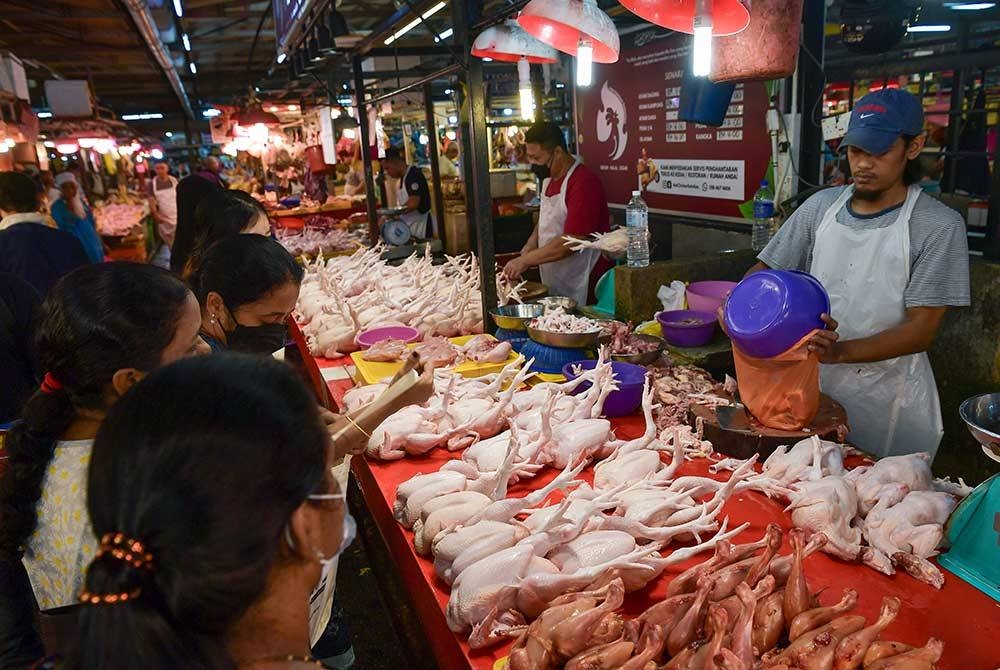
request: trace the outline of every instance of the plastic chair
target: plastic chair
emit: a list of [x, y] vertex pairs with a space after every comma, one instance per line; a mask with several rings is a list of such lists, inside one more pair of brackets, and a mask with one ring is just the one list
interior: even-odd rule
[[597, 303], [590, 308], [607, 315], [612, 318], [615, 316], [615, 292], [614, 279], [615, 267], [612, 267], [601, 276], [595, 286], [595, 294], [597, 298]]

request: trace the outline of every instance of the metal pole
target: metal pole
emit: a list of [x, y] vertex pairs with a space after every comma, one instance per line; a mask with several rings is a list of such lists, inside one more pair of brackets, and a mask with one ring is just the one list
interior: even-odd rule
[[356, 55], [353, 59], [354, 81], [358, 115], [361, 150], [364, 169], [370, 243], [374, 245], [378, 242], [380, 234], [377, 215], [376, 196], [373, 173], [373, 163], [371, 155], [369, 140], [370, 136], [370, 127], [368, 115], [368, 106], [365, 100], [365, 94], [364, 75], [362, 69], [362, 59]]
[[425, 111], [426, 117], [428, 141], [427, 150], [430, 162], [433, 185], [431, 185], [434, 208], [437, 214], [436, 226], [439, 238], [444, 246], [446, 239], [444, 224], [444, 210], [439, 160], [439, 152], [437, 136], [437, 128], [432, 93], [432, 85], [428, 82], [424, 86]]
[[[822, 96], [824, 79], [821, 65], [818, 67], [807, 54], [800, 52], [799, 59], [801, 94], [801, 143], [799, 149], [800, 182], [799, 191], [807, 188], [809, 183], [819, 183], [822, 172], [822, 130], [814, 117], [817, 102]], [[802, 35], [802, 51], [808, 50], [819, 64], [824, 64], [824, 37], [826, 6], [824, 2], [806, 2], [804, 8]]]
[[[944, 179], [946, 186], [941, 189], [947, 193], [954, 193], [956, 185], [959, 160], [955, 153], [959, 150], [961, 129], [964, 124], [963, 110], [967, 77], [967, 72], [965, 68], [955, 68], [953, 72], [951, 89], [949, 121], [947, 131], [947, 138], [949, 154], [946, 160]], [[960, 52], [965, 52], [968, 47], [969, 26], [967, 22], [961, 20], [959, 27], [958, 48]]]
[[368, 100], [368, 105], [373, 105], [423, 85], [445, 77], [461, 69], [461, 65], [457, 63], [446, 67], [390, 92], [375, 97]]
[[491, 204], [487, 127], [482, 60], [465, 56], [470, 52], [472, 37], [468, 27], [476, 22], [482, 4], [473, 0], [453, 0], [452, 4], [456, 45], [460, 54], [467, 57], [468, 63], [464, 70], [467, 96], [466, 105], [468, 112], [468, 135], [463, 145], [467, 190], [468, 206], [467, 210], [470, 224], [476, 227], [477, 254], [479, 258], [484, 329], [492, 329], [491, 322], [486, 315], [497, 303], [495, 276], [495, 247]]

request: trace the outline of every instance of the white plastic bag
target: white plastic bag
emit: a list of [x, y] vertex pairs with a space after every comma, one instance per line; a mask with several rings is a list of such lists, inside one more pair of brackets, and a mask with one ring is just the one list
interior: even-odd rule
[[661, 285], [658, 291], [657, 296], [663, 307], [663, 311], [671, 311], [682, 310], [685, 308], [686, 294], [686, 287], [685, 283], [678, 280], [673, 280], [669, 286]]

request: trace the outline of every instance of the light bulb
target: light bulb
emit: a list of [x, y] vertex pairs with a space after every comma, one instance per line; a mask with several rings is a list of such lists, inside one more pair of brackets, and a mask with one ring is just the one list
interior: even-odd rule
[[530, 64], [526, 57], [521, 57], [518, 63], [519, 85], [518, 87], [519, 93], [521, 118], [525, 120], [532, 120], [534, 117], [534, 102], [530, 79]]
[[587, 40], [582, 40], [578, 43], [577, 60], [577, 75], [576, 80], [577, 86], [584, 87], [590, 86], [592, 82], [593, 60], [593, 48], [591, 43]]
[[695, 16], [693, 22], [693, 31], [694, 35], [692, 55], [692, 72], [694, 76], [708, 76], [711, 70], [712, 60], [712, 34], [713, 30], [712, 11], [712, 0], [697, 0]]

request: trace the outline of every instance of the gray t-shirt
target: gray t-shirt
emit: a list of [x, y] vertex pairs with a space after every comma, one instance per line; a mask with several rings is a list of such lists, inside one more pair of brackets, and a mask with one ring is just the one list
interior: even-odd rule
[[[969, 263], [965, 223], [960, 214], [926, 193], [920, 193], [910, 219], [910, 279], [904, 294], [906, 307], [970, 306]], [[810, 197], [791, 215], [768, 245], [758, 256], [759, 260], [774, 269], [810, 271], [816, 232], [825, 214], [846, 187], [825, 189]], [[901, 205], [872, 215], [854, 215], [848, 202], [836, 215], [837, 222], [853, 229], [873, 229], [889, 226], [896, 222]]]

